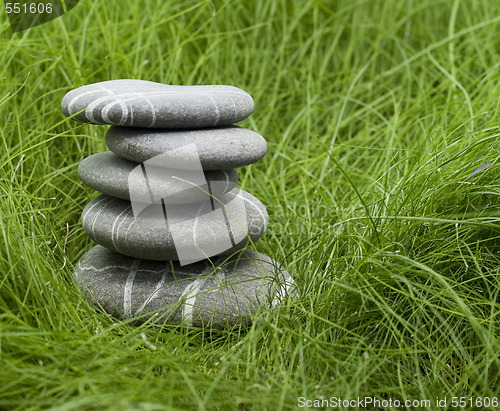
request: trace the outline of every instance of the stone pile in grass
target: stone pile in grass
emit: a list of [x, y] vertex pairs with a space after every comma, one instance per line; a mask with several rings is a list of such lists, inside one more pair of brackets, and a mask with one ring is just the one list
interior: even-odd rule
[[78, 169], [78, 175], [85, 184], [102, 193], [85, 206], [82, 216], [82, 224], [86, 233], [98, 244], [84, 255], [76, 265], [75, 277], [88, 298], [116, 318], [135, 318], [140, 322], [155, 316], [165, 323], [219, 327], [249, 322], [256, 312], [274, 305], [290, 290], [292, 283], [290, 275], [268, 256], [245, 248], [259, 239], [268, 227], [268, 216], [265, 206], [252, 195], [236, 187], [238, 179], [237, 168], [255, 163], [265, 155], [267, 148], [265, 139], [251, 130], [233, 125], [249, 116], [253, 110], [253, 99], [241, 89], [229, 86], [174, 86], [139, 80], [113, 80], [80, 87], [67, 93], [62, 100], [62, 112], [78, 121], [100, 125], [110, 125], [105, 140], [110, 151], [95, 154], [83, 160]]

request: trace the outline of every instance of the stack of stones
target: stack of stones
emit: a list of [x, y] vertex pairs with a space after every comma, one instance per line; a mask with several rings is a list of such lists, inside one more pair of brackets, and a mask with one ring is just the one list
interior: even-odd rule
[[135, 318], [139, 321], [145, 321], [153, 316], [167, 323], [200, 326], [223, 326], [249, 322], [257, 310], [275, 305], [291, 287], [293, 279], [268, 256], [243, 248], [257, 240], [265, 233], [268, 223], [266, 208], [256, 197], [236, 187], [238, 176], [236, 168], [254, 163], [265, 155], [267, 148], [265, 140], [253, 131], [232, 125], [249, 116], [253, 110], [253, 100], [245, 91], [231, 86], [174, 86], [139, 80], [115, 80], [84, 86], [71, 91], [62, 100], [62, 112], [80, 122], [111, 125], [106, 134], [106, 144], [111, 151], [94, 154], [79, 164], [78, 175], [84, 183], [102, 193], [86, 206], [81, 217], [84, 231], [99, 244], [86, 253], [76, 265], [75, 276], [89, 299], [117, 318]]

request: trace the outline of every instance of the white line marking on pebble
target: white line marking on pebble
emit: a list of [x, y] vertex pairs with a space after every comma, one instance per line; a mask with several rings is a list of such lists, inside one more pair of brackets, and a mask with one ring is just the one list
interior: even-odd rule
[[96, 92], [96, 90], [91, 90], [77, 95], [72, 98], [68, 104], [68, 111], [69, 115], [71, 115], [75, 114], [78, 110], [75, 108], [74, 107], [76, 104], [77, 100], [87, 95], [92, 94]]
[[88, 104], [85, 112], [84, 113], [89, 122], [93, 123], [102, 124], [102, 122], [99, 122], [95, 119], [94, 115], [99, 113], [99, 110], [95, 110], [102, 104], [108, 104], [109, 101], [111, 97], [108, 95], [106, 95], [96, 99]]
[[[85, 220], [86, 222], [87, 217], [92, 209], [104, 201], [107, 200], [111, 199], [112, 200], [108, 201], [108, 205], [114, 199], [112, 197], [106, 198], [108, 197], [104, 197], [100, 199], [96, 202], [96, 203], [92, 205], [82, 217], [82, 224]], [[90, 222], [90, 229], [93, 235], [95, 235], [95, 225], [98, 217], [101, 212], [103, 211], [104, 205], [94, 214], [91, 224]]]
[[196, 302], [197, 296], [197, 288], [207, 279], [207, 275], [212, 271], [212, 267], [206, 268], [199, 277], [185, 288], [179, 299], [181, 301], [185, 297], [186, 297], [183, 308], [183, 319], [187, 325], [191, 325], [192, 321], [193, 310]]
[[211, 96], [207, 95], [208, 99], [213, 103], [213, 108], [215, 111], [216, 118], [215, 121], [214, 125], [218, 125], [220, 120], [220, 112], [217, 104], [215, 100]]
[[124, 214], [128, 215], [130, 210], [126, 208], [116, 217], [113, 223], [111, 230], [111, 241], [113, 245], [116, 250], [120, 250], [119, 249], [117, 242], [119, 233], [119, 227], [124, 220], [125, 222], [125, 220], [127, 216], [124, 216], [120, 224], [118, 225], [117, 226], [118, 221]]
[[264, 221], [266, 221], [265, 215], [261, 212], [261, 210], [257, 207], [255, 203], [254, 203], [249, 199], [244, 196], [241, 192], [241, 189], [237, 196], [235, 196], [242, 199], [253, 207], [259, 213], [263, 220]]
[[104, 88], [101, 85], [101, 88], [105, 89], [108, 93], [114, 100], [110, 101], [101, 111], [101, 116], [106, 123], [111, 124], [108, 117], [108, 112], [115, 104], [119, 104], [121, 108], [121, 118], [118, 125], [124, 125], [128, 117], [129, 112], [126, 103], [121, 96], [114, 91], [110, 89]]
[[124, 311], [124, 315], [127, 319], [132, 317], [131, 307], [132, 303], [132, 290], [133, 284], [137, 271], [140, 262], [137, 258], [131, 266], [130, 271], [127, 278], [124, 290], [124, 301], [123, 305]]
[[137, 316], [142, 313], [143, 310], [145, 309], [146, 305], [150, 303], [150, 302], [158, 297], [158, 291], [166, 284], [167, 278], [167, 273], [170, 269], [168, 263], [165, 269], [162, 273], [161, 279], [160, 279], [156, 285], [154, 290], [148, 297], [137, 311], [136, 310], [135, 316]]

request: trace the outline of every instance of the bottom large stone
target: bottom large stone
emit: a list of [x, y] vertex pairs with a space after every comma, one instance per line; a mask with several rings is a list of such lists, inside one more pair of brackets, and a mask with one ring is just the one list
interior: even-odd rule
[[250, 324], [252, 315], [262, 308], [269, 308], [275, 305], [288, 293], [293, 291], [293, 281], [289, 273], [283, 270], [268, 256], [249, 250], [240, 251], [230, 258], [220, 257], [183, 266], [173, 261], [163, 262], [137, 259], [119, 254], [98, 245], [85, 254], [76, 265], [74, 274], [80, 287], [85, 291], [86, 296], [112, 316], [119, 318], [137, 318], [137, 322], [143, 322], [154, 316], [169, 324], [181, 324], [197, 326], [215, 326], [219, 328], [240, 323]]

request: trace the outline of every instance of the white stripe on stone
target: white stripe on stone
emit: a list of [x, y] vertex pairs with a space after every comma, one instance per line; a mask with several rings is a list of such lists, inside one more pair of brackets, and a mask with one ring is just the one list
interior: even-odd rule
[[216, 102], [215, 101], [212, 96], [208, 95], [207, 96], [209, 99], [213, 104], [213, 109], [215, 110], [215, 114], [216, 116], [214, 125], [218, 125], [220, 120], [220, 112]]
[[156, 285], [154, 290], [148, 297], [137, 311], [136, 310], [135, 316], [137, 316], [142, 313], [146, 306], [148, 304], [153, 300], [157, 298], [159, 293], [158, 293], [161, 288], [166, 284], [167, 278], [167, 272], [170, 271], [169, 263], [168, 262], [166, 268], [162, 271], [162, 275], [160, 279]]
[[255, 210], [257, 210], [261, 217], [262, 217], [263, 221], [266, 221], [266, 217], [265, 216], [261, 211], [258, 206], [253, 203], [250, 199], [248, 199], [241, 194], [242, 190], [240, 190], [240, 191], [237, 195], [237, 197], [241, 198], [248, 203], [252, 205]]
[[[116, 250], [120, 250], [117, 243], [118, 239], [119, 228], [121, 224], [124, 220], [125, 221], [130, 211], [129, 208], [125, 208], [115, 219], [112, 226], [111, 233], [111, 241]], [[118, 220], [125, 214], [126, 214], [123, 218], [120, 224], [118, 226], [117, 224]]]
[[234, 111], [233, 112], [235, 117], [237, 114], [237, 110], [236, 105], [233, 99], [229, 94], [228, 97], [231, 102], [233, 106]]
[[[123, 246], [125, 247], [129, 245], [129, 238], [128, 234], [132, 226], [136, 221], [134, 218], [134, 221], [128, 224], [128, 227], [126, 227], [126, 231], [123, 234]], [[119, 235], [121, 227], [124, 222], [128, 222], [128, 217], [132, 214], [133, 216], [133, 212], [131, 207], [128, 207], [128, 213], [124, 216], [122, 220], [119, 224], [117, 228], [117, 236]]]
[[124, 125], [127, 119], [128, 115], [128, 108], [121, 96], [114, 92], [113, 90], [104, 88], [105, 87], [99, 86], [103, 89], [107, 91], [109, 95], [115, 99], [109, 103], [102, 109], [101, 114], [102, 118], [106, 123], [111, 124], [107, 115], [109, 111], [114, 105], [118, 103], [121, 108], [121, 117], [119, 125]]
[[102, 103], [108, 104], [109, 101], [111, 97], [108, 95], [106, 95], [96, 99], [88, 104], [85, 112], [84, 113], [89, 122], [101, 124], [103, 122], [97, 122], [95, 119], [94, 114], [94, 110]]
[[183, 319], [186, 325], [191, 325], [192, 321], [193, 312], [196, 301], [198, 294], [197, 294], [199, 286], [208, 278], [207, 275], [212, 271], [213, 267], [209, 267], [204, 270], [200, 276], [185, 288], [179, 299], [180, 302], [186, 296], [183, 307]]
[[[104, 197], [100, 199], [87, 210], [82, 216], [82, 226], [84, 221], [85, 221], [91, 210], [105, 200], [111, 200], [107, 202], [110, 203], [113, 199], [112, 197], [108, 198], [109, 197]], [[95, 226], [97, 219], [98, 215], [102, 212], [104, 207], [101, 207], [95, 215], [94, 214], [93, 220], [90, 226], [90, 229], [93, 235], [95, 235]]]
[[132, 305], [132, 290], [133, 284], [137, 271], [140, 261], [139, 259], [136, 259], [131, 266], [126, 282], [124, 290], [124, 301], [123, 305], [124, 315], [127, 319], [132, 317], [131, 307]]
[[78, 99], [87, 95], [92, 94], [97, 92], [97, 90], [91, 90], [80, 94], [78, 94], [74, 97], [72, 99], [68, 104], [68, 113], [71, 115], [75, 114], [77, 111], [81, 111], [73, 108], [73, 107]]

